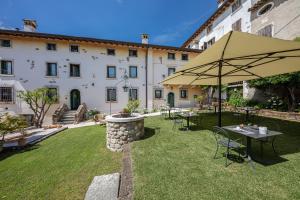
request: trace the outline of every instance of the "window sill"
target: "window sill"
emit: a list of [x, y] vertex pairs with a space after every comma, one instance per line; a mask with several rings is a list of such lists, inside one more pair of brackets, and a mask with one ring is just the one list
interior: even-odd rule
[[78, 79], [83, 78], [80, 76], [69, 76], [69, 78]]
[[14, 101], [10, 102], [8, 102], [0, 101], [0, 104], [10, 104], [11, 105], [16, 103]]
[[111, 101], [106, 101], [106, 103], [118, 103], [118, 101], [113, 101], [109, 102]]
[[117, 80], [117, 78], [116, 77], [112, 78], [106, 77], [106, 80]]
[[9, 74], [0, 74], [0, 76], [5, 77], [14, 77], [16, 75], [12, 74], [11, 75]]
[[57, 76], [45, 76], [45, 78], [60, 78]]

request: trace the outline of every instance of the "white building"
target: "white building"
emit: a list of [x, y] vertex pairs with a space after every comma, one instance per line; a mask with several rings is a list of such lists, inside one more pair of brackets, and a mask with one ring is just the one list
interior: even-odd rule
[[216, 11], [206, 21], [186, 40], [182, 46], [182, 48], [186, 48], [199, 49], [204, 50], [208, 48], [223, 36], [227, 33], [232, 30], [246, 32], [251, 32], [250, 13], [247, 9], [251, 8], [251, 0], [218, 0], [218, 7]]
[[[0, 81], [0, 102], [1, 110], [25, 114], [31, 113], [26, 104], [18, 99], [17, 92], [21, 90], [31, 90], [42, 87], [49, 87], [56, 91], [59, 97], [59, 101], [49, 113], [49, 117], [59, 105], [66, 103], [70, 109], [76, 109], [82, 103], [86, 103], [89, 109], [96, 109], [102, 112], [109, 112], [110, 97], [112, 93], [112, 111], [116, 112], [125, 108], [129, 98], [141, 100], [141, 108], [153, 109], [168, 103], [176, 107], [187, 106], [194, 106], [194, 96], [200, 94], [200, 89], [182, 86], [177, 86], [164, 88], [160, 83], [164, 78], [186, 63], [190, 59], [202, 52], [195, 49], [180, 48], [148, 44], [148, 35], [142, 35], [142, 43], [138, 43], [59, 35], [41, 33], [35, 32], [37, 25], [35, 21], [29, 20], [24, 20], [24, 31], [14, 30], [0, 30], [0, 58], [1, 62]], [[123, 91], [124, 82], [118, 83], [124, 74], [129, 76], [128, 87], [132, 89], [129, 93]]]

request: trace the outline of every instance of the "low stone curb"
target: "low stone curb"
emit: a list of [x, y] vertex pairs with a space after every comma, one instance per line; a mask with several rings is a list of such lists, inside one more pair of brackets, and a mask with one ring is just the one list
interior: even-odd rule
[[131, 153], [131, 149], [130, 144], [126, 144], [124, 147], [123, 152], [123, 166], [121, 176], [121, 180], [119, 194], [119, 200], [132, 200], [133, 198], [133, 179], [132, 166]]

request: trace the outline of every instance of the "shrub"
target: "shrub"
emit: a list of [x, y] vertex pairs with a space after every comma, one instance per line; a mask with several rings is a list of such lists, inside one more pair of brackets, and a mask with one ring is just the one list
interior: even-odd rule
[[129, 100], [127, 105], [127, 109], [128, 109], [130, 113], [137, 111], [137, 109], [140, 105], [140, 101], [138, 100]]
[[245, 99], [244, 100], [240, 91], [232, 91], [230, 95], [228, 103], [233, 106], [238, 107], [246, 106], [247, 105], [247, 101]]

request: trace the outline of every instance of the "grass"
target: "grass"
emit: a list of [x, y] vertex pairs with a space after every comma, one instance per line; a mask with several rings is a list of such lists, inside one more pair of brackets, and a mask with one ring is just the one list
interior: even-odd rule
[[42, 142], [38, 145], [24, 151], [8, 152], [0, 154], [0, 199], [8, 199], [15, 200], [20, 199], [24, 200], [29, 199], [44, 199], [42, 200], [51, 199], [83, 199], [87, 189], [94, 176], [99, 175], [112, 173], [120, 171], [121, 165], [121, 154], [108, 151], [105, 146], [105, 128], [97, 126], [86, 127], [66, 130]]
[[[144, 140], [134, 142], [132, 152], [134, 171], [134, 193], [135, 199], [145, 199], [149, 200], [154, 199], [174, 200], [195, 199], [269, 199], [300, 199], [300, 192], [299, 188], [300, 178], [300, 124], [296, 123], [264, 118], [258, 118], [257, 121], [270, 127], [278, 126], [285, 134], [277, 138], [276, 143], [276, 147], [280, 156], [279, 158], [274, 155], [269, 144], [265, 145], [265, 158], [268, 164], [255, 163], [255, 172], [252, 171], [250, 167], [246, 162], [240, 163], [234, 163], [225, 169], [224, 165], [225, 161], [220, 152], [219, 159], [212, 159], [216, 148], [214, 138], [210, 130], [216, 123], [216, 115], [212, 114], [203, 114], [203, 124], [201, 128], [194, 127], [193, 131], [185, 132], [176, 130], [172, 131], [172, 122], [169, 120], [165, 120], [159, 117], [145, 119], [146, 135]], [[223, 125], [239, 124], [239, 120], [233, 118], [232, 113], [224, 113], [223, 120]], [[253, 151], [257, 156], [259, 153], [259, 144], [253, 142]]]

